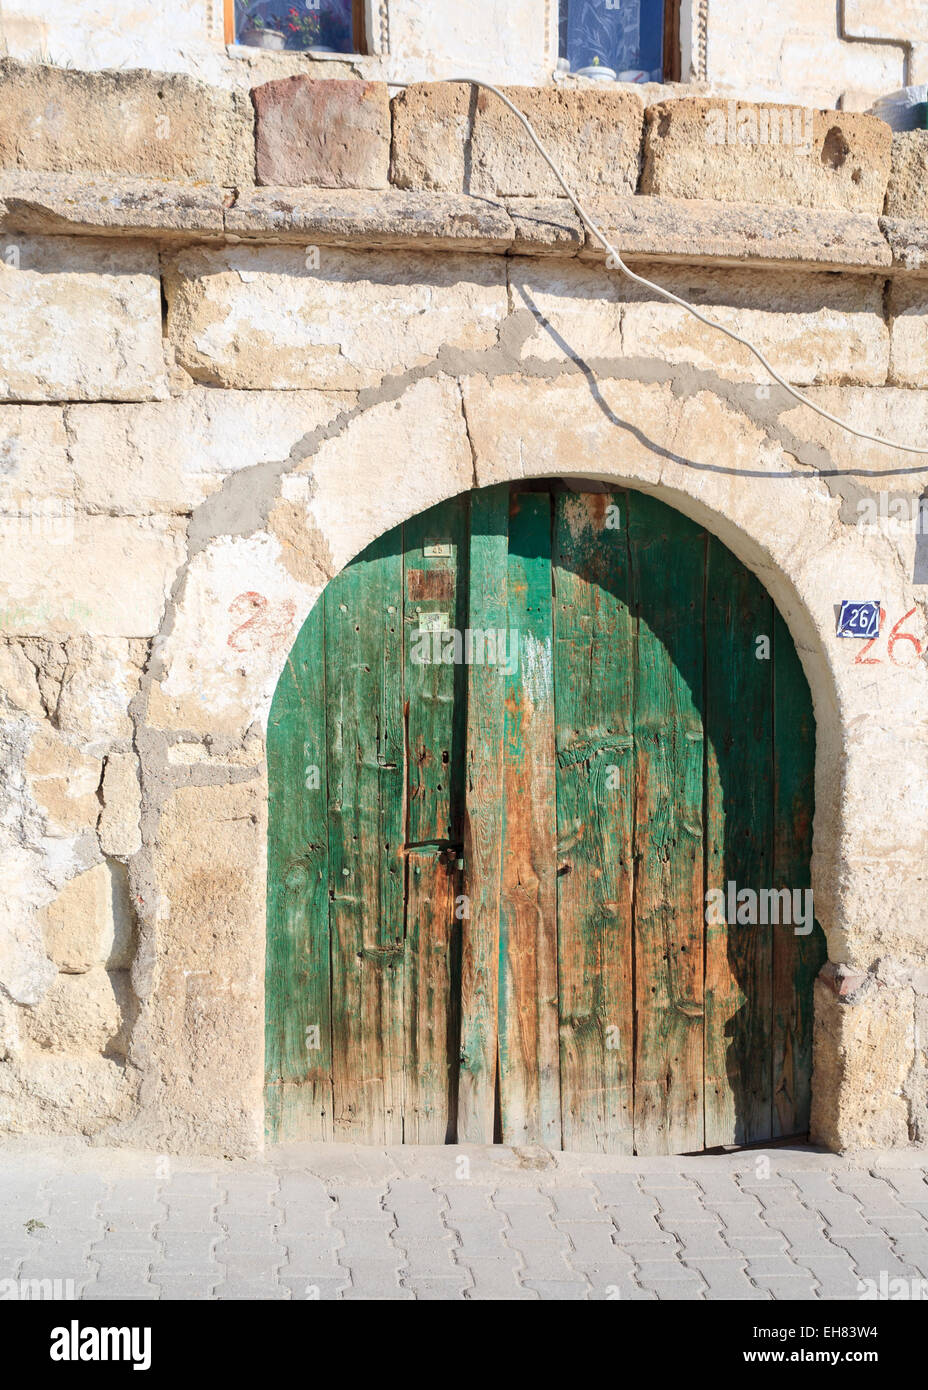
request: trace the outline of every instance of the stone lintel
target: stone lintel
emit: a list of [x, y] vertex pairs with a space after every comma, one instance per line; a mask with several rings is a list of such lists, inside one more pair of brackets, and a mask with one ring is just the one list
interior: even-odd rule
[[[567, 201], [513, 198], [495, 200], [471, 195], [398, 190], [331, 190], [258, 187], [237, 192], [219, 185], [12, 171], [0, 174], [0, 229], [4, 234], [122, 236], [186, 242], [208, 240], [487, 253], [491, 254], [602, 257], [603, 251]], [[588, 204], [589, 213], [627, 258], [722, 266], [862, 272], [928, 272], [928, 222], [830, 210], [643, 195], [628, 195]]]

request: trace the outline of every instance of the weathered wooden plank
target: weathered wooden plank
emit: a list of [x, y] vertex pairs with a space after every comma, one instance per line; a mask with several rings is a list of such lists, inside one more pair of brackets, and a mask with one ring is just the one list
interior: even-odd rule
[[402, 537], [396, 530], [375, 543], [328, 586], [325, 596], [325, 648], [332, 950], [333, 1072], [336, 1139], [383, 1143], [401, 1143], [404, 1057], [403, 996], [404, 985], [402, 809]]
[[510, 640], [518, 640], [518, 669], [507, 675], [503, 773], [503, 845], [501, 878], [499, 1072], [503, 1142], [514, 1144], [540, 1144], [553, 1149], [561, 1148], [559, 1077], [555, 860], [556, 830], [551, 574], [551, 504], [548, 492], [513, 493], [510, 507], [508, 601]]
[[703, 702], [705, 536], [696, 525], [651, 497], [635, 493], [629, 495], [629, 542], [638, 625], [635, 714], [636, 797], [635, 970], [636, 1021], [635, 1144], [639, 1154], [688, 1152], [703, 1147], [703, 731], [701, 713]]
[[332, 1068], [329, 949], [329, 898], [325, 708], [323, 695], [324, 603], [318, 602], [299, 634], [278, 685], [269, 718], [267, 745], [269, 789], [268, 910], [266, 977], [266, 1114], [268, 1138], [272, 1141], [332, 1139]]
[[[707, 563], [706, 604], [706, 733], [707, 737], [706, 846], [706, 893], [721, 895], [707, 900], [705, 1089], [706, 1147], [765, 1141], [771, 1133], [772, 934], [782, 929], [759, 923], [760, 893], [772, 883], [773, 779], [773, 730], [772, 601], [756, 577], [721, 543], [710, 536]], [[739, 907], [737, 893], [746, 890], [758, 895], [753, 903], [742, 899], [739, 920], [728, 920]]]
[[467, 626], [467, 498], [454, 498], [407, 522], [404, 543], [406, 657], [404, 674], [407, 724], [406, 853], [408, 861], [406, 935], [406, 1092], [403, 1129], [407, 1142], [437, 1144], [453, 1139], [456, 1116], [459, 1033], [460, 936], [454, 908], [461, 891], [462, 824], [466, 686], [463, 634]]
[[632, 967], [633, 808], [632, 699], [634, 632], [630, 608], [626, 495], [618, 494], [562, 494], [555, 497], [554, 593], [558, 848], [557, 893], [559, 979], [561, 1111], [564, 1149], [633, 1153], [633, 1076], [634, 1054]]
[[405, 1133], [404, 1016], [407, 963], [405, 945], [406, 870], [402, 852], [404, 829], [403, 793], [405, 756], [404, 693], [403, 561], [401, 527], [386, 538], [385, 554], [379, 571], [380, 587], [372, 606], [379, 602], [379, 629], [382, 639], [381, 713], [378, 726], [377, 767], [379, 798], [379, 918], [372, 935], [384, 964], [380, 998], [385, 1132], [392, 1135]]
[[465, 891], [469, 915], [462, 920], [461, 1029], [457, 1141], [490, 1145], [494, 1137], [497, 1062], [502, 821], [502, 764], [506, 666], [498, 634], [507, 632], [507, 574], [509, 503], [508, 484], [475, 491], [471, 498], [468, 625], [484, 636], [483, 660], [470, 662], [468, 676], [464, 841]]
[[[803, 894], [810, 886], [814, 800], [815, 723], [811, 695], [793, 640], [779, 612], [774, 608], [773, 626], [774, 686], [775, 779], [773, 853], [773, 884]], [[773, 1092], [772, 1136], [776, 1137], [807, 1133], [810, 1118], [814, 981], [827, 957], [827, 942], [817, 922], [809, 935], [796, 935], [793, 929], [781, 926], [774, 929], [773, 954], [772, 1088]]]

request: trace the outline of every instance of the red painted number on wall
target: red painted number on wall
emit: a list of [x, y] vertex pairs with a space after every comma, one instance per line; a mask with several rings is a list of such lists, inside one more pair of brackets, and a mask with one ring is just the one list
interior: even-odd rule
[[261, 594], [251, 591], [239, 595], [231, 603], [228, 611], [235, 617], [241, 617], [245, 619], [232, 631], [227, 640], [230, 647], [239, 652], [252, 651], [260, 645], [275, 645], [289, 635], [296, 613], [295, 604], [289, 599], [273, 605]]
[[[905, 622], [917, 612], [914, 606], [894, 625], [890, 632], [887, 644], [887, 654], [894, 665], [905, 667], [914, 664], [912, 659], [901, 660], [894, 654], [899, 642], [911, 643], [915, 653], [915, 661], [922, 655], [922, 643], [911, 633], [900, 630]], [[880, 614], [880, 630], [878, 636], [869, 640], [856, 655], [854, 664], [880, 664], [882, 658], [878, 656], [868, 656], [867, 654], [882, 634], [886, 613], [881, 607]]]

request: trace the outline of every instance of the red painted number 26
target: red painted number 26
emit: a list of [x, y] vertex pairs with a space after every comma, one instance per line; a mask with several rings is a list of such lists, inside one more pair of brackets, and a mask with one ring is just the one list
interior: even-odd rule
[[[917, 611], [914, 606], [891, 629], [887, 643], [887, 653], [891, 661], [898, 666], [912, 666], [912, 660], [899, 660], [893, 652], [900, 642], [911, 643], [915, 651], [915, 660], [922, 654], [922, 643], [912, 633], [900, 631], [903, 625]], [[870, 639], [856, 655], [854, 664], [879, 664], [882, 659], [877, 656], [866, 655], [879, 639], [882, 633], [886, 616], [885, 609], [880, 609], [880, 626], [878, 636]]]

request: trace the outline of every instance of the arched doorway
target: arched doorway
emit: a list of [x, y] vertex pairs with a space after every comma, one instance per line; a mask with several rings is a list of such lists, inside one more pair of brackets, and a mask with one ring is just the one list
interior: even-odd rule
[[788, 631], [760, 583], [713, 535], [651, 496], [594, 485], [541, 482], [486, 488], [445, 502], [380, 538], [331, 582], [300, 633], [278, 685], [267, 732], [270, 798], [267, 977], [267, 1123], [271, 1139], [328, 1138], [384, 1143], [489, 1141], [630, 1153], [686, 1152], [804, 1133], [810, 1104], [812, 985], [826, 951], [808, 896], [815, 729], [809, 692]]

